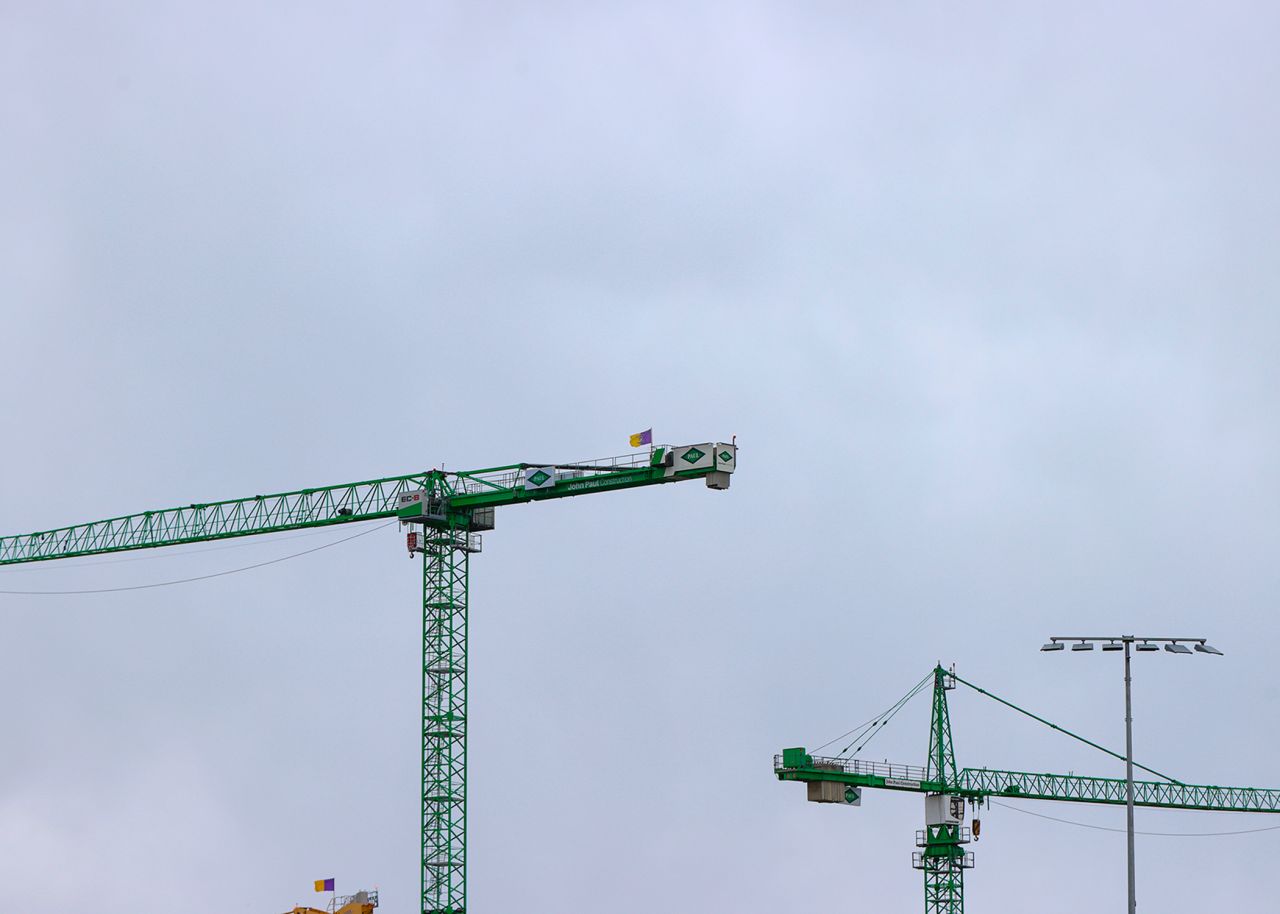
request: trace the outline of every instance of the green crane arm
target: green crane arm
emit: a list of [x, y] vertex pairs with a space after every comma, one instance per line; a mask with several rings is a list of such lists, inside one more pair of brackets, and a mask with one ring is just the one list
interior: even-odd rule
[[394, 517], [400, 495], [426, 486], [429, 474], [418, 474], [201, 504], [145, 512], [34, 533], [0, 538], [0, 565], [58, 559], [156, 547]]
[[714, 488], [725, 488], [736, 463], [736, 446], [712, 443], [660, 448], [619, 457], [565, 464], [518, 464], [465, 472], [424, 471], [420, 473], [144, 512], [23, 535], [0, 537], [0, 565], [60, 559], [388, 518], [419, 519], [433, 526], [475, 527], [475, 512], [510, 504], [702, 478]]
[[[1126, 781], [1122, 779], [1033, 773], [981, 768], [961, 768], [956, 785], [949, 787], [928, 778], [926, 769], [914, 766], [857, 760], [811, 757], [801, 749], [789, 749], [775, 759], [775, 773], [780, 781], [829, 782], [853, 786], [923, 793], [949, 793], [979, 800], [993, 797], [1117, 805], [1126, 804]], [[1169, 782], [1134, 781], [1136, 806], [1213, 811], [1280, 813], [1280, 789], [1177, 784]]]
[[[960, 772], [960, 793], [982, 798], [994, 796], [1117, 805], [1126, 805], [1126, 780], [1122, 779], [967, 768]], [[1178, 784], [1152, 781], [1134, 781], [1134, 801], [1137, 806], [1215, 811], [1280, 813], [1280, 790], [1275, 789]]]
[[[446, 507], [465, 515], [513, 504], [703, 478], [711, 488], [728, 488], [729, 476], [736, 468], [736, 444], [705, 443], [672, 447], [665, 446], [622, 456], [563, 464], [524, 463], [450, 474], [440, 494], [447, 503]], [[419, 512], [416, 506], [407, 507], [399, 513], [402, 518], [412, 518], [417, 513], [430, 518], [436, 509], [425, 503]]]

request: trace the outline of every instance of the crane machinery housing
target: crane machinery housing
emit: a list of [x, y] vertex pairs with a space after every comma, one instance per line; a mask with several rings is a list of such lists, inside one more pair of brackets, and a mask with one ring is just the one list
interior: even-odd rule
[[[1107, 750], [945, 670], [939, 665], [887, 713], [889, 717], [932, 679], [932, 704], [929, 751], [925, 766], [873, 762], [844, 756], [816, 757], [800, 747], [786, 749], [773, 760], [777, 779], [806, 783], [808, 801], [859, 806], [864, 788], [923, 793], [925, 801], [925, 828], [918, 831], [911, 865], [923, 873], [926, 914], [964, 914], [964, 871], [974, 865], [974, 854], [964, 848], [980, 832], [979, 805], [992, 799], [1037, 800], [1124, 806], [1127, 801], [1127, 779], [1024, 772], [986, 768], [957, 768], [946, 693], [960, 684], [1123, 761], [1125, 756]], [[1192, 810], [1263, 813], [1280, 813], [1280, 789], [1194, 785], [1182, 783], [1134, 762], [1134, 766], [1160, 777], [1159, 781], [1134, 781], [1135, 806]], [[966, 804], [974, 810], [971, 828], [965, 825]], [[882, 714], [865, 733], [869, 735], [886, 721]]]
[[463, 472], [433, 470], [370, 480], [149, 511], [0, 539], [0, 565], [47, 561], [393, 518], [413, 528], [406, 537], [410, 556], [422, 555], [422, 663], [421, 914], [466, 914], [467, 685], [469, 558], [482, 548], [480, 533], [494, 528], [494, 510], [511, 505], [702, 479], [711, 490], [727, 490], [736, 467], [736, 441], [653, 447], [621, 456], [565, 463], [516, 463]]
[[379, 904], [379, 893], [375, 891], [366, 891], [362, 890], [347, 896], [335, 896], [326, 908], [320, 909], [308, 906], [297, 905], [285, 914], [374, 914], [374, 910]]

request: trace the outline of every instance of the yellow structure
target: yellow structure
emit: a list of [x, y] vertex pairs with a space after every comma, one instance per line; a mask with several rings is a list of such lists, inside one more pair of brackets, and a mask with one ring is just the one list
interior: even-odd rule
[[327, 909], [319, 909], [307, 906], [296, 906], [284, 914], [374, 914], [374, 910], [378, 905], [378, 892], [361, 891], [349, 896], [336, 896]]

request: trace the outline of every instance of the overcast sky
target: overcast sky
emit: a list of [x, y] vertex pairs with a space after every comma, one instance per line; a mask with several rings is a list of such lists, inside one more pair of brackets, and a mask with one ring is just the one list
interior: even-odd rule
[[[801, 787], [774, 782], [773, 752], [822, 742], [885, 708], [937, 663], [1107, 745], [1123, 747], [1122, 684], [1116, 655], [1039, 654], [1048, 634], [1207, 635], [1226, 656], [1140, 656], [1135, 669], [1135, 756], [1185, 782], [1277, 786], [1276, 686], [1280, 236], [1276, 15], [1272, 4], [602, 4], [0, 3], [0, 429], [0, 534], [14, 534], [143, 510], [416, 471], [623, 454], [629, 434], [652, 425], [658, 442], [739, 439], [741, 464], [729, 493], [686, 484], [504, 510], [471, 567], [470, 900], [475, 912], [919, 911], [922, 881], [909, 863], [924, 804], [911, 794], [868, 795], [859, 810], [805, 804]], [[0, 891], [13, 911], [276, 912], [311, 899], [311, 880], [335, 876], [340, 892], [379, 886], [387, 912], [412, 912], [418, 896], [420, 580], [394, 526], [309, 556], [188, 586], [90, 596], [0, 597]], [[974, 912], [1120, 910], [1125, 895], [1124, 836], [991, 808], [967, 894]], [[1218, 838], [1140, 838], [1140, 911], [1267, 910], [1280, 831]], [[94, 589], [206, 574], [296, 553], [341, 536], [325, 533], [0, 570], [0, 589]], [[1121, 776], [1123, 766], [960, 691], [951, 709], [959, 764]], [[928, 708], [919, 698], [867, 750], [873, 758], [924, 764]], [[1139, 830], [1197, 833], [1267, 827], [1267, 817], [1139, 811]], [[1123, 827], [1123, 810], [1026, 803], [1020, 808], [1091, 825]]]

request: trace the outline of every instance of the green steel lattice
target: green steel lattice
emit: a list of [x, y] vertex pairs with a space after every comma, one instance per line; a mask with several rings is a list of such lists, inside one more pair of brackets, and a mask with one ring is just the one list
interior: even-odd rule
[[443, 530], [426, 529], [423, 557], [422, 862], [422, 909], [425, 914], [462, 914], [465, 910], [466, 862], [467, 620], [469, 554], [466, 530], [453, 527]]

